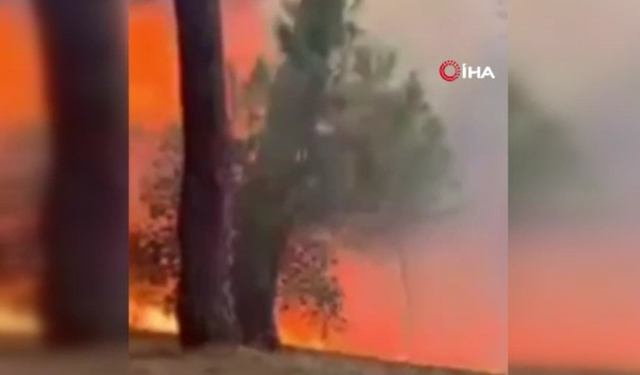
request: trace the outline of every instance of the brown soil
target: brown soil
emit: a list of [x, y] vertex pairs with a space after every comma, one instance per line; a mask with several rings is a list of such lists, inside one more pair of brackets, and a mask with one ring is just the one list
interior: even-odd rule
[[173, 340], [146, 339], [131, 340], [130, 348], [129, 375], [171, 375], [176, 374], [195, 375], [350, 375], [489, 375], [470, 371], [422, 367], [406, 364], [384, 362], [373, 359], [359, 358], [339, 354], [321, 353], [291, 349], [284, 350], [279, 353], [265, 353], [246, 348], [233, 349], [225, 348], [208, 348], [196, 353], [182, 354]]

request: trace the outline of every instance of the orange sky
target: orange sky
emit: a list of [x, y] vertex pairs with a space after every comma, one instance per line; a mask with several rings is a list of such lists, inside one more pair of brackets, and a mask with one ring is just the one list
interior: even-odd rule
[[[591, 309], [586, 291], [571, 304], [561, 304], [562, 297], [558, 291], [563, 279], [578, 280], [587, 286], [589, 271], [571, 272], [569, 256], [555, 268], [547, 266], [556, 263], [552, 258], [516, 257], [511, 259], [510, 300], [529, 302], [519, 304], [510, 301], [511, 322], [507, 323], [495, 301], [506, 297], [503, 290], [491, 280], [495, 271], [494, 259], [487, 258], [485, 249], [500, 245], [465, 226], [465, 235], [429, 243], [430, 250], [414, 260], [412, 272], [416, 297], [416, 334], [411, 352], [412, 359], [422, 363], [505, 370], [506, 328], [509, 323], [509, 350], [520, 359], [553, 362], [567, 362], [617, 365], [640, 368], [639, 357], [630, 351], [639, 347], [640, 327], [630, 307], [618, 316]], [[131, 7], [129, 15], [129, 67], [130, 123], [154, 129], [176, 121], [179, 115], [175, 39], [170, 9], [156, 4], [140, 4]], [[346, 307], [351, 323], [350, 333], [335, 344], [365, 354], [374, 354], [395, 358], [399, 353], [399, 312], [402, 305], [397, 269], [347, 256], [342, 264], [341, 276], [350, 299]], [[24, 10], [9, 9], [4, 1], [0, 6], [0, 129], [42, 121], [43, 116], [37, 55], [33, 35], [33, 28]], [[266, 22], [252, 0], [225, 1], [226, 52], [230, 61], [245, 75], [258, 55], [265, 51], [268, 40], [264, 33]], [[589, 339], [575, 331], [590, 326], [598, 340]], [[562, 289], [569, 294], [578, 288], [577, 282]], [[550, 279], [550, 273], [558, 284], [550, 285], [537, 282]], [[538, 307], [554, 296], [556, 303], [547, 302], [544, 311]], [[418, 237], [414, 242], [426, 247], [426, 240]], [[610, 270], [608, 274], [612, 279], [617, 272]]]

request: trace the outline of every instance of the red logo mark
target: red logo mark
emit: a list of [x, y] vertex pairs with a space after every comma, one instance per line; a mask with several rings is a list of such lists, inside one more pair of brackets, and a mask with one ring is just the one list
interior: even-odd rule
[[[442, 78], [446, 81], [450, 82], [456, 80], [461, 75], [461, 70], [460, 66], [456, 61], [452, 60], [447, 60], [441, 64], [439, 69], [439, 73]], [[448, 75], [445, 68], [452, 67], [453, 69], [453, 73]]]

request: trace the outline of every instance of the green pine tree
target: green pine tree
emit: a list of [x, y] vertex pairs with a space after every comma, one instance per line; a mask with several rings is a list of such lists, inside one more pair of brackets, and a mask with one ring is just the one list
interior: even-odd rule
[[[285, 58], [273, 78], [268, 100], [266, 126], [262, 134], [258, 160], [249, 170], [241, 192], [242, 210], [238, 243], [238, 262], [250, 262], [256, 264], [252, 275], [239, 275], [240, 283], [250, 289], [274, 294], [274, 278], [280, 269], [280, 286], [291, 305], [305, 305], [313, 311], [340, 316], [340, 309], [331, 308], [342, 304], [325, 297], [340, 298], [339, 285], [331, 276], [331, 262], [305, 261], [304, 257], [321, 249], [328, 252], [333, 238], [325, 238], [323, 247], [287, 241], [305, 228], [331, 228], [338, 219], [369, 211], [387, 226], [391, 226], [391, 218], [413, 220], [419, 215], [432, 215], [455, 184], [452, 153], [446, 141], [445, 128], [426, 101], [424, 90], [416, 73], [410, 73], [404, 85], [394, 84], [398, 57], [395, 51], [375, 46], [365, 40], [366, 32], [356, 25], [353, 14], [362, 2], [346, 3], [341, 0], [302, 0], [284, 2], [284, 16], [276, 22], [276, 31]], [[255, 315], [256, 307], [247, 302], [247, 320]], [[328, 61], [331, 54], [340, 55], [341, 63], [335, 66]], [[306, 282], [313, 280], [315, 287], [297, 285], [302, 278]]]

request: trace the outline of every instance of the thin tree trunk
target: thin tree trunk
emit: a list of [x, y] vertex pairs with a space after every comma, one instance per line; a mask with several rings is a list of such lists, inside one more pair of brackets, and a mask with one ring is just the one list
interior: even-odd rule
[[52, 169], [49, 181], [43, 218], [43, 235], [46, 264], [42, 300], [46, 339], [53, 344], [73, 345], [109, 342], [127, 343], [128, 337], [128, 105], [127, 100], [126, 15], [123, 1], [36, 0], [44, 52], [50, 110], [50, 128], [52, 139]]
[[227, 124], [224, 77], [225, 73], [223, 56], [220, 2], [216, 0], [175, 0], [175, 7], [178, 27], [184, 138], [184, 166], [178, 224], [178, 233], [181, 246], [181, 257], [182, 271], [178, 291], [178, 314], [181, 344], [187, 348], [211, 344], [234, 343], [237, 338], [237, 327], [231, 285], [230, 269], [233, 262], [233, 253], [231, 244], [232, 228], [232, 197], [233, 179], [230, 172], [230, 141]]

